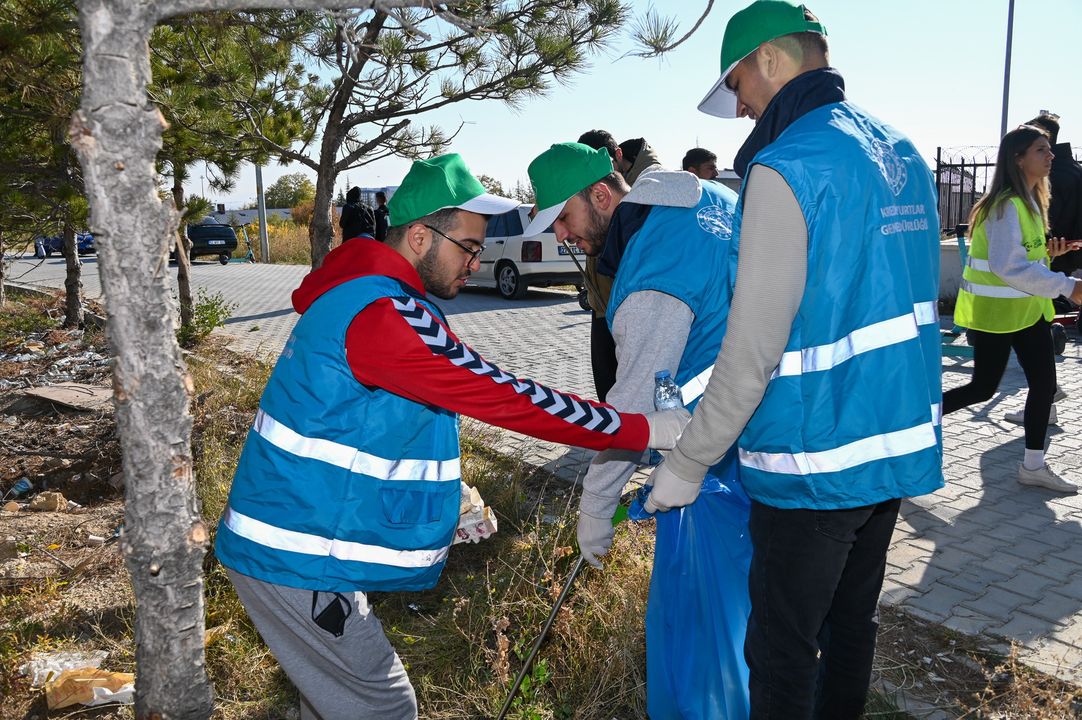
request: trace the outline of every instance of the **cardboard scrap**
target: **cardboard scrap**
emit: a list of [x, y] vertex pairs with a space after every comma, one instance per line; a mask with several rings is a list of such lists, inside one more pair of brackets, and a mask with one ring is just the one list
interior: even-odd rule
[[64, 670], [56, 679], [45, 684], [46, 699], [49, 709], [56, 709], [78, 704], [92, 706], [110, 703], [134, 703], [134, 675], [130, 673], [112, 672], [90, 667]]
[[21, 505], [15, 501], [9, 501], [3, 505], [3, 510], [9, 512], [17, 512], [21, 510]]
[[52, 491], [41, 492], [30, 501], [29, 510], [52, 512], [57, 512], [67, 510], [68, 506], [68, 501], [64, 498], [63, 493]]
[[71, 382], [63, 382], [52, 385], [34, 388], [24, 391], [25, 395], [53, 402], [80, 410], [97, 411], [108, 411], [112, 409], [112, 403], [113, 391], [111, 387], [107, 387]]

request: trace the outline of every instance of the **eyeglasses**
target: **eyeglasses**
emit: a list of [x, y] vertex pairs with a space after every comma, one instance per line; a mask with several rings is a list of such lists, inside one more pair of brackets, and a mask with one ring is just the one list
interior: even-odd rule
[[448, 240], [468, 254], [470, 265], [479, 258], [486, 248], [484, 244], [480, 244], [479, 248], [475, 249], [449, 236], [436, 228], [426, 224], [423, 224], [424, 227]]

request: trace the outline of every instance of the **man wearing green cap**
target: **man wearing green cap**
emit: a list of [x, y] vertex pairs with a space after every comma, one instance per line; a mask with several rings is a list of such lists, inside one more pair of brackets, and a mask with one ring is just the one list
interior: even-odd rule
[[338, 246], [292, 295], [300, 317], [268, 382], [241, 457], [214, 547], [255, 626], [301, 694], [301, 718], [417, 718], [416, 697], [402, 664], [367, 604], [366, 591], [427, 590], [439, 580], [458, 523], [461, 488], [458, 413], [549, 440], [599, 449], [671, 447], [688, 413], [628, 414], [512, 376], [489, 363], [456, 337], [430, 296], [453, 299], [479, 263], [488, 215], [514, 209], [516, 201], [487, 194], [456, 153], [416, 162], [388, 204], [390, 225], [385, 243], [363, 238]]
[[908, 138], [846, 100], [841, 76], [828, 65], [826, 28], [806, 7], [783, 0], [759, 0], [730, 18], [721, 46], [721, 76], [698, 108], [719, 117], [752, 117], [756, 124], [733, 164], [744, 180], [734, 231], [737, 271], [728, 330], [703, 398], [676, 448], [654, 473], [652, 499], [658, 511], [684, 506], [696, 499], [705, 470], [734, 445], [738, 448], [742, 482], [752, 500], [749, 530], [754, 550], [749, 582], [752, 606], [744, 651], [750, 669], [751, 717], [796, 720], [813, 717], [843, 719], [860, 717], [869, 683], [877, 628], [877, 602], [885, 570], [885, 558], [902, 498], [931, 492], [942, 486], [941, 361], [937, 309], [939, 237], [935, 190], [927, 165]]
[[[632, 189], [615, 173], [607, 151], [575, 143], [559, 143], [539, 155], [528, 167], [539, 211], [525, 234], [530, 235], [552, 225], [558, 239], [573, 242], [589, 256], [603, 255], [614, 263], [606, 320], [615, 339], [618, 371], [607, 400], [622, 411], [643, 412], [653, 407], [656, 375], [667, 371], [680, 388], [684, 406], [693, 408], [704, 385], [699, 376], [710, 369], [724, 335], [731, 293], [730, 258], [735, 192], [717, 183], [703, 182], [688, 172], [653, 171], [640, 176]], [[737, 479], [735, 453], [715, 461], [703, 496], [687, 513], [658, 517], [655, 562], [647, 611], [647, 709], [651, 718], [737, 718], [747, 714], [747, 668], [740, 655], [748, 608], [746, 587], [750, 548], [746, 538], [748, 501]], [[613, 543], [612, 519], [623, 489], [641, 460], [641, 453], [607, 449], [596, 456], [583, 480], [577, 535], [582, 555], [597, 568]], [[694, 571], [667, 573], [680, 564], [682, 553], [715, 557], [720, 570], [701, 580], [706, 587], [691, 587]], [[704, 532], [685, 532], [688, 526], [715, 524], [719, 518], [733, 519], [725, 528], [715, 526]], [[674, 626], [690, 631], [680, 637], [679, 660], [672, 655]], [[695, 675], [694, 690], [680, 680], [676, 666]], [[684, 589], [689, 602], [665, 604]], [[720, 618], [711, 611], [722, 604], [731, 612]], [[704, 595], [717, 599], [706, 605], [693, 599]]]

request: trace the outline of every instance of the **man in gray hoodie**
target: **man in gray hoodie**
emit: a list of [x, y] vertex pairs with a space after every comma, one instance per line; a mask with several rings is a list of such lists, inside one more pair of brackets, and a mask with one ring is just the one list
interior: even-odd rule
[[[619, 410], [652, 410], [656, 374], [667, 370], [681, 389], [683, 405], [693, 409], [704, 385], [699, 379], [711, 368], [726, 328], [731, 284], [729, 256], [736, 193], [718, 183], [703, 182], [690, 173], [656, 169], [640, 174], [632, 188], [614, 168], [608, 152], [576, 143], [555, 144], [532, 162], [529, 169], [539, 211], [525, 234], [535, 234], [552, 225], [558, 239], [573, 242], [589, 256], [600, 256], [600, 269], [614, 278], [605, 317], [614, 337], [618, 362], [616, 378], [606, 400]], [[651, 717], [668, 717], [675, 699], [683, 710], [698, 708], [684, 717], [717, 717], [718, 704], [725, 697], [725, 717], [746, 715], [747, 670], [741, 651], [748, 603], [746, 571], [751, 549], [710, 547], [702, 552], [728, 557], [725, 582], [734, 589], [726, 596], [734, 623], [719, 632], [722, 620], [712, 615], [698, 632], [700, 638], [710, 638], [715, 653], [732, 659], [725, 662], [696, 662], [696, 690], [672, 682], [671, 659], [667, 652], [666, 630], [658, 620], [670, 598], [652, 583], [647, 615], [647, 705]], [[643, 458], [638, 452], [602, 451], [594, 458], [583, 482], [577, 533], [582, 556], [597, 568], [614, 541], [613, 517], [624, 487]], [[668, 568], [683, 562], [680, 553], [703, 539], [681, 533], [676, 514], [659, 518], [655, 567]], [[705, 493], [694, 510], [710, 511], [743, 495], [737, 483], [735, 457], [726, 457], [712, 469], [716, 492]], [[680, 602], [668, 610], [689, 619], [704, 608]], [[736, 505], [730, 516], [746, 515], [746, 505]], [[661, 538], [683, 537], [678, 548]], [[720, 578], [704, 578], [705, 583], [724, 582]]]
[[[681, 385], [680, 368], [699, 361], [684, 357], [690, 333], [707, 333], [721, 339], [728, 302], [714, 303], [699, 299], [699, 295], [727, 298], [730, 293], [723, 253], [728, 251], [731, 217], [737, 199], [734, 192], [717, 184], [702, 185], [691, 173], [656, 169], [640, 176], [632, 189], [614, 168], [607, 152], [577, 143], [553, 145], [530, 164], [529, 172], [539, 210], [524, 235], [531, 236], [552, 225], [558, 239], [576, 244], [588, 257], [604, 256], [615, 279], [606, 316], [616, 342], [618, 373], [606, 401], [622, 411], [652, 410], [655, 372], [669, 370]], [[578, 533], [583, 555], [596, 567], [611, 545], [613, 534], [611, 520], [623, 488], [643, 457], [639, 452], [604, 451], [596, 456], [583, 482]], [[713, 360], [705, 355], [696, 374]], [[701, 273], [702, 288], [694, 288]]]

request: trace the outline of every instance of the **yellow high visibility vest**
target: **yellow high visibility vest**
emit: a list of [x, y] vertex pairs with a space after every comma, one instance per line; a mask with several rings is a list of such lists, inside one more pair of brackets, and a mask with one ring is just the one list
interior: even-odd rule
[[[954, 321], [960, 326], [992, 333], [1008, 333], [1030, 327], [1042, 316], [1049, 321], [1055, 316], [1051, 299], [1032, 295], [1012, 287], [990, 270], [988, 263], [988, 242], [984, 222], [980, 222], [972, 231], [968, 260], [965, 268], [955, 310]], [[1022, 199], [1013, 196], [1009, 201], [1015, 205], [1021, 228], [1022, 242], [1027, 252], [1027, 259], [1047, 265], [1048, 261], [1044, 226], [1040, 216], [1032, 211]]]

